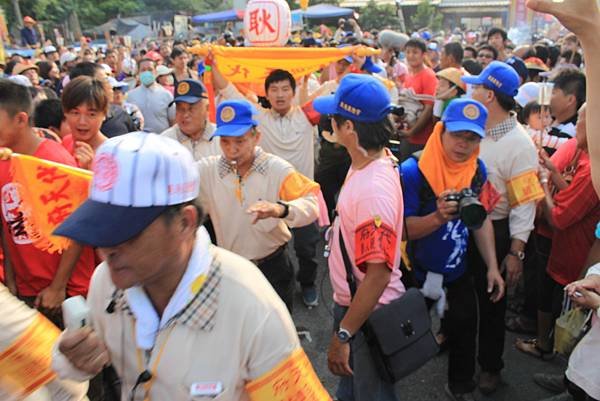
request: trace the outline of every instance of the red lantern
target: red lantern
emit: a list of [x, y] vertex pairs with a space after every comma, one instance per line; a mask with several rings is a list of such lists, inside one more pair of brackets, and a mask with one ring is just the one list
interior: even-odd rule
[[250, 0], [247, 5], [244, 16], [244, 29], [246, 37], [252, 46], [267, 47], [280, 47], [286, 44], [290, 34], [291, 28], [291, 12], [289, 6], [285, 0]]

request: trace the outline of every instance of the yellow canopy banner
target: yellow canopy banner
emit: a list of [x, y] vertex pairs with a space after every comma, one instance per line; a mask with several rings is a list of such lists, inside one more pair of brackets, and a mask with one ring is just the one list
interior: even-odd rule
[[251, 86], [258, 95], [264, 95], [264, 81], [270, 72], [276, 69], [288, 70], [296, 80], [329, 65], [329, 64], [354, 53], [359, 56], [369, 56], [379, 54], [379, 50], [363, 46], [350, 46], [342, 48], [302, 48], [282, 47], [278, 48], [264, 47], [230, 47], [206, 45], [197, 45], [187, 49], [192, 53], [205, 58], [211, 50], [216, 63], [223, 76], [235, 85]]
[[294, 401], [298, 400], [311, 401], [330, 401], [331, 398], [325, 389], [316, 374], [307, 356], [302, 348], [298, 348], [285, 360], [278, 365], [273, 369], [262, 376], [250, 382], [245, 387], [251, 401]]
[[87, 199], [92, 175], [89, 171], [25, 155], [12, 154], [11, 161], [11, 169], [21, 201], [21, 209], [24, 215], [25, 229], [36, 248], [52, 253], [61, 252], [69, 246], [70, 242], [67, 238], [52, 235], [53, 231], [76, 209]]

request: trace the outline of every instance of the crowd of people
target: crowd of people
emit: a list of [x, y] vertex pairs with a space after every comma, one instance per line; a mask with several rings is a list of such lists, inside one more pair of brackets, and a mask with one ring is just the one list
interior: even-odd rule
[[[532, 45], [514, 46], [500, 26], [485, 31], [415, 32], [410, 36], [392, 32], [363, 32], [356, 20], [340, 20], [336, 31], [323, 27], [293, 35], [288, 47], [330, 47], [365, 46], [381, 50], [367, 57], [356, 51], [307, 76], [298, 77], [272, 63], [261, 97], [230, 81], [211, 50], [205, 58], [190, 52], [190, 47], [209, 39], [148, 41], [131, 47], [111, 42], [104, 51], [93, 49], [83, 37], [79, 49], [39, 42], [31, 16], [24, 19], [23, 45], [36, 49], [31, 59], [14, 53], [0, 69], [0, 148], [0, 173], [3, 268], [0, 289], [0, 369], [9, 379], [0, 379], [0, 396], [4, 399], [80, 400], [205, 399], [391, 401], [403, 398], [374, 361], [372, 333], [366, 328], [372, 312], [400, 299], [409, 288], [419, 288], [431, 313], [441, 320], [435, 338], [441, 352], [448, 352], [446, 395], [452, 400], [475, 400], [477, 390], [486, 395], [495, 393], [501, 383], [507, 330], [522, 334], [513, 347], [535, 359], [548, 360], [555, 356], [555, 323], [569, 311], [566, 300], [591, 312], [591, 324], [584, 324], [564, 375], [536, 374], [533, 381], [558, 395], [548, 400], [600, 400], [600, 376], [595, 357], [600, 349], [600, 258], [599, 141], [591, 131], [600, 118], [593, 113], [600, 94], [600, 73], [592, 68], [600, 54], [600, 14], [596, 0], [530, 1], [530, 7], [554, 14], [569, 30], [554, 41], [540, 36]], [[27, 155], [93, 172], [89, 198], [53, 232], [72, 241], [60, 254], [39, 248], [28, 226], [28, 212], [10, 162], [12, 154]], [[333, 397], [327, 394], [303, 351], [291, 315], [297, 288], [306, 307], [318, 306], [317, 275], [321, 259], [326, 258], [334, 302], [331, 342], [326, 350], [329, 370], [341, 379]], [[65, 330], [61, 306], [65, 299], [81, 295], [87, 299], [91, 324]], [[36, 369], [12, 361], [9, 349], [51, 347], [52, 351]], [[214, 45], [236, 47], [248, 45], [229, 24]]]

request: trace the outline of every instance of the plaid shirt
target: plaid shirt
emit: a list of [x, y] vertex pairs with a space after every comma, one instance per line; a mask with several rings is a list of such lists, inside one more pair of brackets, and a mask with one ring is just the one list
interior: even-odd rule
[[[221, 264], [217, 259], [212, 251], [212, 261], [208, 271], [207, 279], [200, 290], [184, 309], [183, 309], [168, 322], [165, 327], [171, 324], [178, 324], [187, 326], [193, 330], [200, 330], [210, 332], [213, 328], [215, 324], [215, 320], [218, 307], [218, 298], [220, 291], [220, 284], [222, 277]], [[127, 302], [124, 290], [117, 289], [113, 294], [111, 302], [108, 307], [113, 306], [115, 311], [119, 311], [134, 316]]]
[[514, 129], [517, 124], [516, 112], [511, 112], [508, 118], [498, 124], [492, 128], [486, 130], [486, 135], [492, 139], [497, 142], [499, 140], [503, 137], [509, 132]]
[[[267, 175], [267, 169], [268, 155], [260, 147], [256, 147], [254, 159], [250, 168], [246, 174], [246, 176], [250, 175], [254, 170], [261, 174], [265, 176]], [[218, 167], [218, 174], [221, 179], [230, 173], [236, 175], [238, 174], [237, 169], [222, 155], [219, 160]]]

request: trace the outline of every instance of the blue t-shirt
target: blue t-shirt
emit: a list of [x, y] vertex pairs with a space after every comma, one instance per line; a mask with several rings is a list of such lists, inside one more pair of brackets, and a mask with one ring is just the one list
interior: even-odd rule
[[[469, 235], [469, 231], [461, 220], [457, 218], [448, 222], [427, 236], [417, 240], [411, 240], [412, 253], [411, 260], [416, 278], [420, 283], [424, 282], [427, 271], [443, 274], [445, 283], [451, 282], [462, 276], [467, 268], [466, 259], [466, 254]], [[401, 170], [403, 182], [404, 213], [407, 218], [413, 216], [425, 216], [435, 211], [437, 207], [435, 195], [423, 205], [419, 199], [425, 180], [418, 167], [418, 162], [415, 158], [411, 157], [401, 164]], [[487, 179], [487, 173], [484, 163], [478, 159], [478, 164], [483, 184]], [[471, 188], [479, 191], [481, 188]]]

